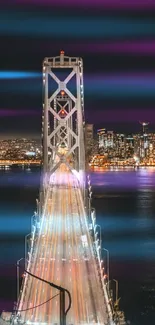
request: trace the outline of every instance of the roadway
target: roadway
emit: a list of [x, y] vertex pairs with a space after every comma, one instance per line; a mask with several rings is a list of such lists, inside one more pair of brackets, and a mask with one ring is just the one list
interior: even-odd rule
[[[108, 320], [103, 293], [98, 273], [97, 266], [93, 252], [92, 242], [90, 236], [83, 202], [76, 178], [67, 168], [63, 163], [51, 178], [43, 215], [40, 231], [33, 254], [30, 271], [36, 275], [56, 284], [64, 287], [70, 291], [72, 299], [72, 306], [67, 315], [67, 325], [72, 324], [99, 324], [106, 325]], [[57, 296], [47, 303], [37, 308], [21, 312], [21, 319], [28, 324], [60, 324], [59, 319], [59, 296]], [[44, 283], [29, 276], [23, 305], [21, 309], [27, 309], [40, 304], [59, 293], [57, 290]], [[66, 309], [68, 305], [68, 297], [66, 300]]]

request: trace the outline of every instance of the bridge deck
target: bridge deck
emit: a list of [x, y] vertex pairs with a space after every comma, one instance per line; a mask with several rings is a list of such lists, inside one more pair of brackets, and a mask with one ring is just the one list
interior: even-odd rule
[[[54, 179], [49, 183], [51, 183], [45, 204], [45, 212], [42, 219], [42, 223], [39, 236], [37, 240], [36, 250], [34, 251], [33, 262], [31, 266], [30, 271], [38, 276], [62, 286], [66, 288], [70, 291], [72, 299], [72, 306], [67, 316], [67, 324], [107, 324], [107, 314], [98, 274], [90, 236], [83, 202], [76, 178], [66, 168], [63, 163], [54, 175]], [[35, 309], [20, 313], [23, 321], [30, 324], [59, 324], [59, 295], [57, 297], [45, 304]], [[42, 303], [58, 293], [57, 290], [42, 282], [31, 277], [28, 277], [28, 282], [26, 290], [26, 295], [21, 309], [27, 309]], [[66, 300], [66, 308], [68, 305], [68, 297]]]

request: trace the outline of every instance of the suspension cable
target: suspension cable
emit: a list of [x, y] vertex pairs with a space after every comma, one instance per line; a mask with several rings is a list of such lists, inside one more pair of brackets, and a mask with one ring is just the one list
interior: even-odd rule
[[46, 301], [38, 305], [25, 309], [20, 310], [16, 310], [16, 312], [21, 312], [26, 311], [37, 308], [47, 303], [53, 299], [57, 296], [59, 295], [59, 293], [50, 298]]

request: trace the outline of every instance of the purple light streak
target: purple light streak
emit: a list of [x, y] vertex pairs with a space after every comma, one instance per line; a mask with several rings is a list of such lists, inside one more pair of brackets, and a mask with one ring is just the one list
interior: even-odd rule
[[[149, 56], [154, 56], [155, 54], [155, 40], [140, 40], [132, 41], [128, 40], [126, 41], [120, 41], [108, 42], [104, 41], [104, 43], [99, 42], [97, 43], [95, 42], [89, 43], [88, 42], [82, 43], [79, 42], [68, 44], [66, 42], [65, 47], [63, 47], [66, 56], [73, 55], [77, 55], [82, 56], [84, 52], [84, 54], [104, 54], [121, 55], [119, 54], [128, 55]], [[48, 43], [44, 41], [42, 41], [42, 46], [40, 49], [40, 44], [35, 43], [35, 51], [41, 51], [45, 52], [45, 48], [49, 54], [50, 56], [53, 51], [53, 47]], [[60, 44], [56, 42], [55, 45], [55, 50], [54, 54], [59, 53], [60, 45]]]
[[155, 55], [155, 41], [153, 40], [146, 40], [140, 41], [136, 40], [138, 41], [124, 41], [114, 42], [94, 43], [80, 43], [72, 44], [72, 46], [68, 45], [66, 47], [69, 52], [79, 52], [79, 50], [82, 52], [87, 53], [91, 53], [97, 54], [97, 53], [101, 54], [102, 53], [113, 54], [113, 55], [117, 54], [136, 55]]
[[37, 112], [37, 110], [21, 110], [5, 109], [0, 109], [0, 115], [1, 117], [5, 117], [9, 116], [9, 117], [13, 116], [11, 117], [16, 116], [14, 117], [23, 116], [33, 116], [40, 115], [40, 112]]
[[[71, 8], [74, 7], [85, 7], [89, 9], [90, 8], [96, 8], [98, 7], [109, 10], [113, 9], [122, 10], [141, 10], [139, 11], [154, 9], [155, 7], [155, 1], [153, 0], [95, 0], [97, 1], [91, 0], [79, 0], [75, 1], [69, 0], [15, 0], [13, 4], [26, 4], [37, 5], [41, 5], [45, 6], [45, 5], [53, 7], [60, 7], [58, 8], [67, 7]], [[3, 0], [3, 3], [8, 3], [12, 4], [12, 1], [4, 0], [6, 1]]]
[[101, 73], [95, 74], [97, 73], [91, 74], [86, 74], [85, 77], [85, 83], [91, 81], [100, 82], [104, 81], [107, 82], [111, 81], [112, 82], [125, 82], [133, 84], [135, 83], [140, 84], [145, 84], [145, 86], [147, 82], [151, 82], [150, 83], [154, 82], [155, 78], [155, 70], [150, 71], [152, 72], [133, 72], [135, 71], [130, 72], [126, 72], [108, 73]]
[[[115, 169], [115, 171], [107, 170], [103, 168], [98, 168], [98, 172], [93, 172], [91, 173], [91, 177], [92, 185], [95, 187], [102, 189], [102, 187], [104, 188], [103, 197], [105, 197], [105, 192], [108, 197], [108, 193], [107, 190], [113, 191], [117, 188], [122, 189], [147, 189], [154, 190], [155, 184], [155, 169], [153, 168], [146, 169], [140, 168], [137, 172], [133, 171], [133, 169], [129, 170], [120, 169], [118, 173]], [[100, 195], [100, 192], [97, 193]]]
[[93, 123], [128, 123], [134, 122], [138, 123], [138, 121], [147, 121], [153, 123], [155, 123], [155, 108], [148, 108], [144, 110], [143, 109], [129, 108], [119, 109], [118, 107], [114, 108], [110, 108], [108, 109], [103, 106], [103, 109], [99, 109], [95, 108], [96, 109], [90, 108], [85, 114], [87, 119]]

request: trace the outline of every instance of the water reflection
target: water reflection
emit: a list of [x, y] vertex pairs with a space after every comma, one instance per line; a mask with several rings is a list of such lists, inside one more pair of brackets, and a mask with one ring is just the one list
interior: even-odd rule
[[93, 187], [93, 205], [96, 209], [97, 213], [97, 222], [101, 224], [102, 228], [102, 238], [103, 244], [110, 252], [110, 259], [111, 277], [117, 278], [119, 282], [121, 301], [127, 317], [131, 322], [132, 325], [154, 325], [155, 311], [153, 301], [155, 301], [155, 209], [155, 169], [123, 170], [116, 170], [118, 171], [105, 170], [91, 174], [91, 178]]
[[104, 186], [108, 187], [109, 191], [115, 188], [125, 189], [142, 189], [144, 188], [142, 187], [155, 189], [155, 169], [153, 169], [147, 168], [149, 169], [129, 170], [118, 170], [114, 172], [115, 171], [108, 170], [104, 170], [96, 172], [91, 172], [91, 176], [92, 182], [94, 186]]

